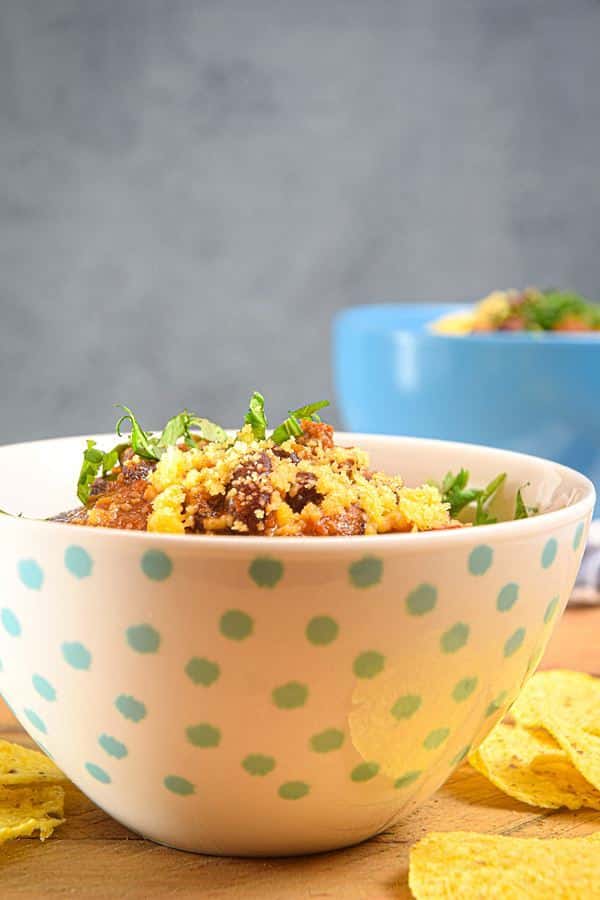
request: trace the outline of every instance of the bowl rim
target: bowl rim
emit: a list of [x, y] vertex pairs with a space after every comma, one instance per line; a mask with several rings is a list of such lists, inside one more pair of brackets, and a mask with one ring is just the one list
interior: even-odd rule
[[600, 331], [564, 332], [540, 331], [501, 331], [460, 334], [437, 332], [430, 327], [436, 320], [402, 324], [400, 317], [397, 323], [386, 323], [375, 321], [380, 313], [394, 310], [399, 313], [405, 313], [407, 317], [419, 312], [423, 316], [439, 316], [463, 312], [475, 306], [478, 301], [458, 301], [416, 302], [404, 303], [391, 301], [369, 304], [363, 304], [347, 308], [336, 314], [335, 325], [339, 328], [347, 328], [389, 336], [409, 333], [437, 341], [467, 342], [473, 344], [487, 344], [541, 346], [575, 346], [579, 348], [583, 346], [600, 348]]
[[[595, 486], [585, 475], [569, 467], [542, 457], [478, 444], [408, 436], [335, 431], [336, 439], [349, 440], [359, 446], [366, 441], [416, 448], [423, 445], [444, 446], [455, 452], [465, 449], [482, 457], [491, 452], [500, 454], [510, 462], [523, 460], [553, 466], [557, 472], [569, 477], [583, 493], [573, 504], [524, 519], [495, 523], [478, 528], [450, 529], [435, 531], [364, 535], [315, 537], [311, 536], [197, 535], [124, 530], [102, 527], [86, 527], [14, 515], [0, 515], [0, 527], [30, 528], [35, 531], [52, 528], [54, 534], [72, 534], [77, 527], [84, 532], [86, 540], [119, 540], [151, 549], [162, 545], [197, 551], [202, 547], [215, 550], [228, 548], [229, 552], [269, 556], [277, 548], [294, 553], [334, 552], [354, 549], [365, 556], [365, 551], [405, 547], [414, 551], [427, 551], [445, 544], [493, 543], [545, 534], [562, 527], [591, 517], [596, 498]], [[0, 450], [61, 441], [80, 441], [83, 448], [89, 436], [98, 441], [115, 435], [72, 435], [64, 437], [2, 445]], [[486, 537], [474, 538], [482, 532]]]

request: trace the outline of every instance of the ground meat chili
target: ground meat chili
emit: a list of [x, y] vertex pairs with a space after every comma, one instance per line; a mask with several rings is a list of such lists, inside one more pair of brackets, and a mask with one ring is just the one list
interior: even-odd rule
[[[79, 508], [57, 515], [53, 520], [74, 525], [180, 534], [211, 534], [326, 537], [441, 530], [494, 522], [489, 505], [506, 477], [502, 474], [484, 489], [467, 488], [468, 473], [463, 469], [455, 476], [449, 472], [439, 486], [430, 482], [417, 487], [406, 487], [401, 477], [371, 470], [368, 454], [359, 448], [336, 445], [332, 426], [320, 421], [315, 412], [327, 404], [322, 401], [297, 410], [269, 434], [261, 394], [253, 394], [243, 427], [233, 437], [218, 426], [185, 411], [169, 421], [160, 436], [142, 430], [129, 408], [116, 427], [126, 418], [132, 423], [129, 440], [104, 453], [89, 440], [78, 481]], [[519, 493], [517, 518], [529, 514]], [[472, 513], [466, 522], [457, 519], [462, 510]]]

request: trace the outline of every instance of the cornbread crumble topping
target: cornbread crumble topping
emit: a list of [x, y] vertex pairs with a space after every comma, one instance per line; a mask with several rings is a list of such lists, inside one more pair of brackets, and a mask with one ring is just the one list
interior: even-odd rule
[[295, 536], [353, 535], [434, 530], [460, 526], [451, 517], [437, 486], [406, 487], [400, 477], [370, 471], [368, 453], [355, 447], [341, 447], [334, 443], [332, 426], [308, 419], [301, 419], [301, 434], [276, 445], [271, 438], [257, 439], [248, 423], [232, 438], [221, 441], [208, 441], [195, 438], [192, 447], [179, 443], [167, 447], [158, 461], [145, 460], [128, 448], [108, 478], [95, 479], [87, 507], [62, 517], [75, 524], [144, 530], [163, 533], [186, 533]]

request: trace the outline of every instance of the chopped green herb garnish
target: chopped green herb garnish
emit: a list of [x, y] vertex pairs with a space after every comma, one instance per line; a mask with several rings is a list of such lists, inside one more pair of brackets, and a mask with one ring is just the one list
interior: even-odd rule
[[131, 426], [131, 447], [136, 454], [143, 458], [158, 461], [161, 455], [159, 447], [159, 439], [154, 436], [150, 433], [146, 433], [141, 427], [131, 410], [126, 406], [119, 404], [120, 408], [125, 410], [125, 414], [121, 416], [116, 425], [116, 431], [118, 436], [122, 436], [121, 427], [124, 421], [130, 420]]
[[243, 422], [250, 425], [256, 440], [264, 440], [266, 435], [267, 421], [264, 410], [264, 398], [260, 393], [255, 391], [250, 399], [248, 411]]
[[130, 441], [117, 444], [112, 450], [105, 452], [96, 447], [95, 441], [88, 439], [77, 486], [77, 495], [83, 505], [87, 505], [92, 485], [101, 472], [104, 477], [111, 478], [111, 472], [120, 461], [121, 453], [130, 446], [139, 457], [158, 462], [167, 447], [175, 444], [182, 438], [188, 447], [193, 448], [197, 446], [193, 435], [197, 433], [200, 438], [211, 441], [223, 441], [227, 439], [226, 432], [219, 426], [207, 420], [184, 411], [169, 420], [159, 437], [143, 430], [130, 408], [120, 406], [125, 411], [116, 424], [116, 433], [122, 437], [122, 424], [129, 421], [131, 425]]
[[200, 417], [192, 416], [189, 423], [189, 427], [196, 430], [200, 438], [210, 442], [225, 442], [228, 438], [226, 431], [220, 426], [207, 419]]
[[514, 520], [528, 518], [529, 514], [526, 506], [523, 500], [522, 495], [521, 488], [519, 488], [516, 494], [515, 505]]
[[118, 445], [112, 450], [106, 453], [96, 447], [96, 442], [92, 440], [87, 440], [87, 447], [83, 454], [83, 460], [77, 484], [77, 495], [82, 504], [86, 505], [89, 499], [91, 487], [101, 470], [103, 475], [109, 474], [119, 460], [120, 451], [128, 445], [124, 444]]
[[532, 290], [525, 293], [525, 298], [519, 310], [525, 321], [526, 327], [536, 330], [555, 330], [566, 317], [573, 317], [579, 319], [591, 327], [597, 324], [599, 310], [591, 302], [575, 292], [548, 289], [543, 291]]
[[274, 429], [271, 435], [271, 440], [277, 444], [281, 444], [292, 437], [299, 437], [303, 434], [300, 419], [311, 418], [316, 421], [320, 421], [317, 411], [329, 405], [329, 401], [324, 400], [309, 404], [290, 412], [289, 417], [282, 423]]
[[456, 518], [461, 511], [475, 502], [473, 525], [484, 525], [496, 523], [498, 519], [489, 513], [489, 506], [500, 488], [506, 479], [506, 473], [502, 473], [497, 476], [484, 488], [468, 488], [470, 474], [467, 470], [462, 469], [455, 475], [449, 471], [439, 487], [443, 501], [449, 504], [452, 518]]
[[158, 441], [158, 447], [163, 449], [176, 444], [183, 437], [186, 446], [193, 449], [197, 446], [191, 429], [193, 428], [199, 437], [205, 440], [219, 442], [227, 440], [227, 434], [221, 427], [206, 419], [198, 417], [185, 410], [168, 421]]
[[469, 472], [462, 468], [456, 476], [449, 471], [444, 478], [440, 490], [442, 495], [443, 501], [450, 504], [450, 513], [452, 518], [455, 518], [464, 508], [477, 499], [481, 491], [473, 488], [467, 488], [469, 477]]
[[482, 490], [477, 498], [474, 522], [475, 525], [493, 524], [497, 522], [497, 518], [489, 514], [488, 507], [500, 487], [504, 482], [506, 478], [506, 473], [502, 473], [495, 478]]

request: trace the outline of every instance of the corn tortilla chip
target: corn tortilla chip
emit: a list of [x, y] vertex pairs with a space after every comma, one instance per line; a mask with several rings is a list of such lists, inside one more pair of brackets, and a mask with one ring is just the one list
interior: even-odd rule
[[538, 673], [529, 681], [511, 710], [511, 714], [520, 725], [532, 728], [543, 727], [551, 734], [568, 756], [575, 767], [588, 782], [600, 791], [600, 679], [582, 673], [557, 670]]
[[551, 808], [566, 807], [573, 810], [585, 807], [600, 810], [600, 792], [591, 785], [572, 764], [569, 757], [553, 738], [543, 729], [526, 729], [518, 725], [512, 726], [500, 723], [491, 733], [481, 746], [468, 757], [471, 765], [505, 793], [522, 802], [536, 807]]
[[587, 900], [597, 896], [600, 883], [600, 834], [580, 838], [543, 840], [478, 834], [466, 832], [430, 833], [413, 846], [410, 854], [409, 885], [416, 900], [483, 900], [487, 898], [501, 898], [507, 900]]
[[52, 784], [65, 782], [67, 779], [54, 763], [42, 753], [0, 739], [0, 785], [32, 784], [42, 782]]
[[64, 790], [59, 785], [44, 785], [5, 787], [0, 787], [0, 844], [17, 837], [30, 836], [37, 830], [42, 841], [49, 837], [55, 828], [64, 822]]

